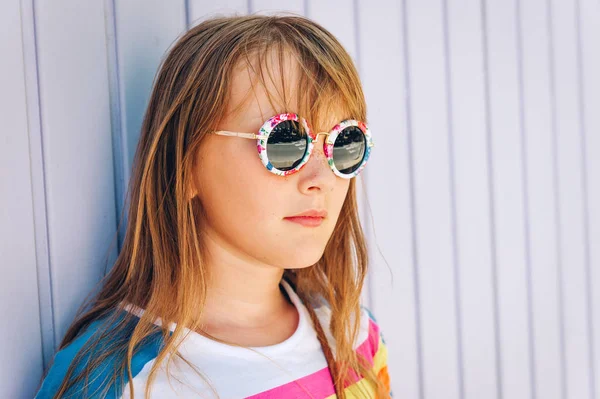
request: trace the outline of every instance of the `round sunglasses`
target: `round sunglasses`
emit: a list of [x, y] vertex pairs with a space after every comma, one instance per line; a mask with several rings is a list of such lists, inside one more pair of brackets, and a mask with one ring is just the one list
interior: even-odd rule
[[319, 135], [326, 135], [323, 149], [331, 169], [337, 176], [349, 179], [358, 175], [364, 168], [370, 155], [371, 149], [374, 145], [369, 128], [364, 122], [351, 119], [345, 120], [335, 125], [330, 132], [320, 132], [315, 134], [306, 120], [294, 113], [282, 113], [269, 118], [259, 130], [259, 134], [226, 131], [222, 130], [211, 132], [218, 135], [239, 137], [257, 140], [257, 148], [259, 157], [264, 165], [270, 172], [282, 176], [290, 175], [300, 170], [308, 161], [312, 153], [314, 146], [313, 142], [317, 140]]

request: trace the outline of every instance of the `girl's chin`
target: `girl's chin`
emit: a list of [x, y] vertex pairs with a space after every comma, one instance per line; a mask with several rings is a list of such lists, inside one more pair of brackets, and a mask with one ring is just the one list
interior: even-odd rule
[[298, 270], [305, 269], [314, 266], [314, 264], [317, 262], [314, 262], [308, 265], [303, 265], [299, 266], [293, 265], [286, 265], [285, 269], [289, 269]]
[[311, 267], [315, 264], [320, 260], [322, 256], [322, 251], [313, 256], [309, 257], [304, 254], [302, 256], [284, 255], [282, 262], [278, 262], [280, 263], [284, 269], [302, 269]]

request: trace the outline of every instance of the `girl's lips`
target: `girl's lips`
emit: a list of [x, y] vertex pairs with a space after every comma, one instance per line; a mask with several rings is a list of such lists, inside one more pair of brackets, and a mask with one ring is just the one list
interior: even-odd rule
[[287, 217], [283, 219], [292, 222], [297, 223], [304, 226], [309, 227], [316, 227], [320, 226], [324, 219], [323, 217], [296, 216], [298, 217]]

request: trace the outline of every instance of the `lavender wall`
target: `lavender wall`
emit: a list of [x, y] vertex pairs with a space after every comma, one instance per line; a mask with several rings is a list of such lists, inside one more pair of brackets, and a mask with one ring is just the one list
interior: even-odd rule
[[0, 258], [3, 262], [0, 283], [0, 314], [5, 322], [0, 331], [0, 398], [32, 398], [40, 377], [82, 300], [116, 258], [121, 238], [113, 242], [143, 113], [156, 69], [167, 48], [189, 26], [214, 13], [292, 11], [314, 19], [335, 33], [355, 59], [366, 90], [369, 120], [376, 144], [370, 164], [361, 177], [360, 205], [371, 248], [372, 271], [363, 297], [381, 324], [389, 349], [389, 364], [394, 394], [398, 398], [445, 399], [486, 398], [600, 399], [600, 147], [600, 2], [596, 0], [440, 0], [170, 1], [147, 0], [55, 1], [4, 1], [0, 7], [0, 120], [2, 124], [0, 147]]

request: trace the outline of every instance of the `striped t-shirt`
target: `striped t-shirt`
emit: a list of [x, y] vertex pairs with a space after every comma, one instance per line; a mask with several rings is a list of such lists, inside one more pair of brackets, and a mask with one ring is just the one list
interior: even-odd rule
[[[152, 398], [217, 398], [210, 386], [215, 389], [221, 399], [251, 398], [258, 399], [295, 398], [332, 399], [336, 397], [331, 376], [311, 319], [305, 306], [289, 284], [283, 279], [282, 284], [299, 313], [299, 323], [293, 335], [280, 343], [268, 346], [247, 348], [231, 346], [212, 340], [186, 328], [186, 336], [178, 350], [185, 361], [178, 357], [174, 356], [167, 375], [164, 362], [150, 385]], [[353, 348], [367, 358], [377, 375], [386, 385], [392, 397], [387, 366], [387, 348], [377, 323], [367, 308], [362, 307], [359, 337]], [[96, 321], [83, 333], [56, 354], [52, 365], [35, 399], [51, 398], [62, 381], [71, 360], [98, 326]], [[149, 374], [161, 345], [160, 341], [155, 341], [135, 352], [132, 363], [133, 380], [126, 380], [123, 391], [109, 390], [108, 398], [130, 398], [130, 383], [134, 388], [135, 398], [143, 398]], [[353, 372], [353, 382], [345, 387], [346, 398], [375, 398], [374, 389]], [[330, 316], [330, 309], [324, 305], [314, 309], [335, 355], [335, 344], [328, 329]], [[105, 381], [114, 369], [110, 364], [106, 366], [88, 381], [88, 392], [93, 393], [95, 389], [100, 388], [98, 381]], [[128, 304], [124, 309], [139, 316], [144, 310]], [[75, 393], [82, 389], [80, 385], [70, 390], [64, 397], [81, 398]], [[187, 362], [192, 363], [196, 370], [192, 369]], [[171, 331], [176, 327], [172, 322]]]

